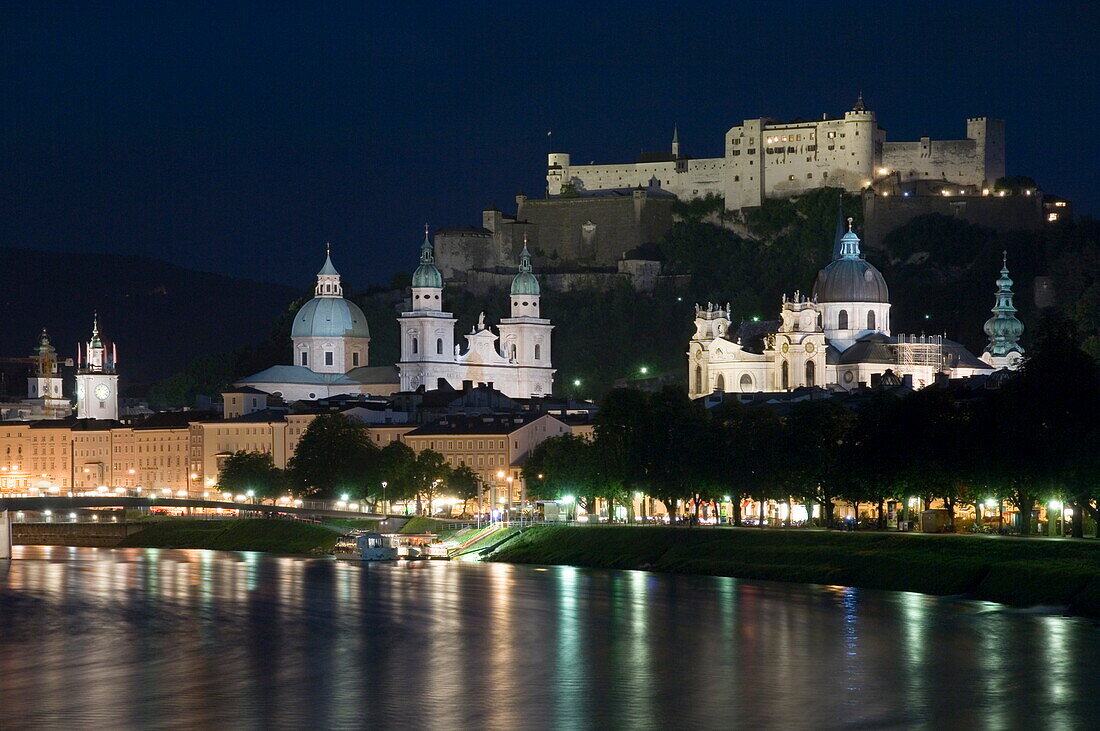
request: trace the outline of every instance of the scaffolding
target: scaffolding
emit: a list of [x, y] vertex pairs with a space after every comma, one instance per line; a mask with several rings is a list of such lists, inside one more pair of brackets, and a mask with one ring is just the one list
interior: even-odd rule
[[929, 366], [937, 368], [943, 367], [943, 336], [937, 335], [903, 335], [895, 336], [895, 342], [890, 346], [894, 353], [896, 363], [903, 371], [921, 366]]

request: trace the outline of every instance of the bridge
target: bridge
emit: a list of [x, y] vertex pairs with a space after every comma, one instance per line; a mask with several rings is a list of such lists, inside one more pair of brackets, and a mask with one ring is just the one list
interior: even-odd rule
[[159, 507], [238, 511], [242, 513], [262, 514], [266, 517], [277, 515], [322, 518], [368, 518], [372, 519], [405, 518], [409, 516], [383, 513], [372, 513], [348, 509], [343, 501], [296, 501], [287, 504], [254, 502], [247, 502], [169, 497], [127, 497], [104, 495], [89, 496], [21, 497], [0, 498], [0, 560], [11, 558], [12, 532], [12, 519], [15, 513], [25, 512], [52, 513], [63, 513], [81, 509], [127, 508], [134, 509], [147, 509]]

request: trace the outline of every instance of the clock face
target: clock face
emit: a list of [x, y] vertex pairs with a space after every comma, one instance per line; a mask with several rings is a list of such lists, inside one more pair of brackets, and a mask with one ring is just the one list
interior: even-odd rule
[[109, 387], [105, 384], [100, 384], [95, 387], [94, 394], [99, 401], [105, 401], [109, 397], [111, 392]]
[[78, 383], [77, 388], [77, 393], [78, 399], [83, 399], [85, 394], [84, 386], [83, 383]]

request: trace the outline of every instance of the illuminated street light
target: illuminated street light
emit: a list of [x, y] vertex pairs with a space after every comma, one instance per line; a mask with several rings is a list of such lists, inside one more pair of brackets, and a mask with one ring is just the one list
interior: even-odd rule
[[648, 374], [648, 367], [646, 366], [641, 366], [639, 370], [640, 374], [644, 375]]

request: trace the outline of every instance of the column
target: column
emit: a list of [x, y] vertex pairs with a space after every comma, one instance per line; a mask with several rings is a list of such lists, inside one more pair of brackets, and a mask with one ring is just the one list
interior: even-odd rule
[[10, 559], [12, 554], [12, 537], [11, 516], [10, 511], [0, 511], [0, 560]]

